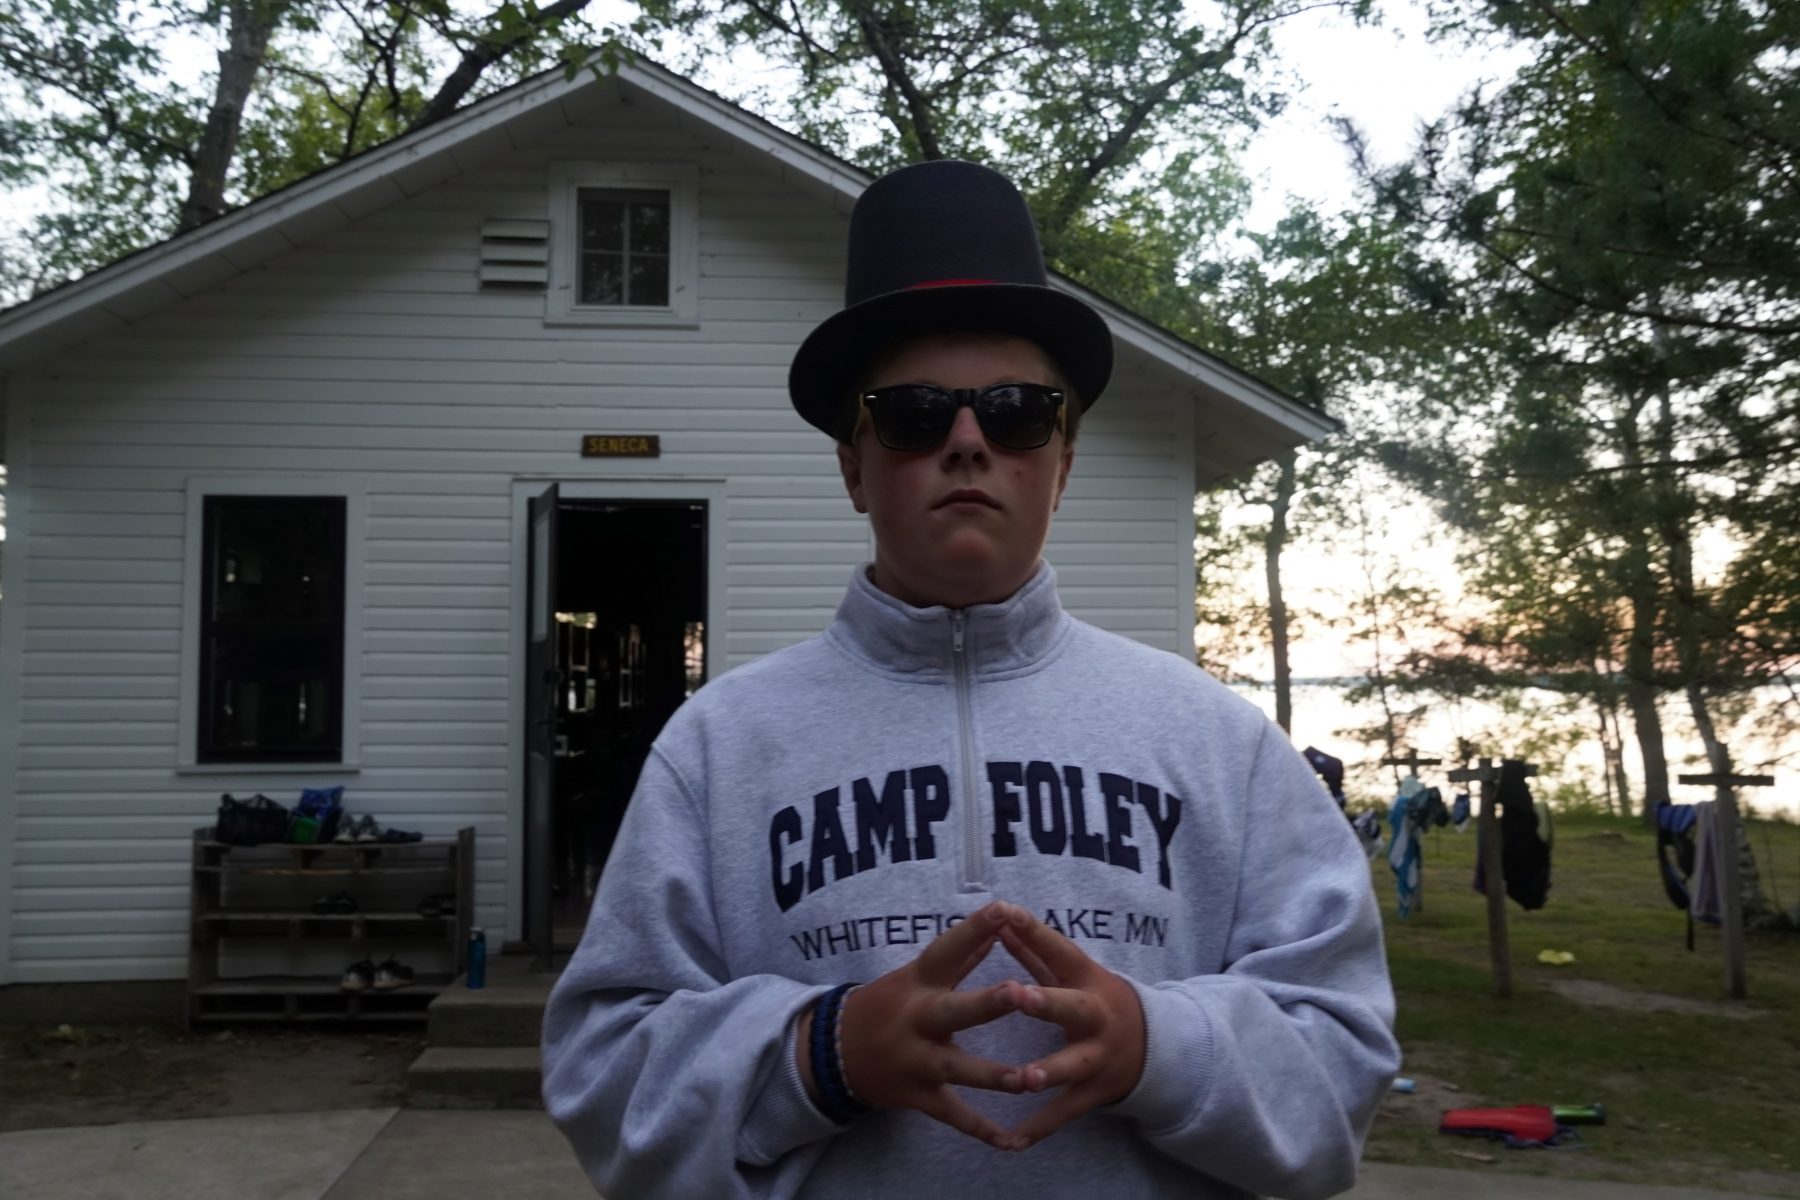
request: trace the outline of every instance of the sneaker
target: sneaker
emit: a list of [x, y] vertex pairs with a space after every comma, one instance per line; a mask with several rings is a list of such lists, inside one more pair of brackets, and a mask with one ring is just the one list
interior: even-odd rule
[[453, 916], [456, 910], [455, 896], [451, 894], [431, 894], [420, 900], [417, 910], [421, 916], [429, 918], [439, 918]]
[[345, 813], [340, 820], [338, 829], [332, 841], [338, 844], [350, 844], [356, 841], [356, 831], [360, 823], [360, 819]]
[[340, 983], [341, 990], [352, 992], [361, 992], [371, 987], [379, 987], [377, 967], [370, 961], [364, 960], [353, 964], [346, 968]]
[[382, 837], [382, 831], [372, 816], [365, 815], [357, 820], [354, 827], [354, 840], [360, 843], [379, 842]]
[[391, 958], [384, 961], [376, 967], [373, 983], [374, 989], [383, 991], [397, 989], [410, 985], [414, 980], [414, 972], [412, 968]]

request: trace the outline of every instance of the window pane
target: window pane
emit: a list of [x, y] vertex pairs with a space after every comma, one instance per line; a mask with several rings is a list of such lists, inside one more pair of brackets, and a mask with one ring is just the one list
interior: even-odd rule
[[578, 303], [589, 305], [599, 304], [614, 305], [624, 304], [623, 255], [607, 253], [583, 253], [581, 263]]
[[584, 190], [580, 194], [580, 243], [582, 251], [617, 251], [623, 249], [625, 204], [603, 192]]
[[640, 202], [630, 204], [630, 249], [634, 252], [646, 252], [665, 255], [669, 253], [669, 207], [667, 201], [651, 202]]
[[203, 511], [206, 574], [203, 590], [200, 713], [196, 755], [201, 761], [334, 760], [341, 754], [346, 506], [344, 498], [252, 497], [207, 497]]
[[305, 756], [326, 753], [334, 758], [340, 746], [337, 698], [340, 648], [336, 634], [280, 636], [217, 635], [211, 641], [209, 693], [214, 706], [209, 719], [211, 752], [228, 755], [256, 752]]
[[250, 499], [218, 512], [215, 532], [213, 617], [221, 619], [253, 621], [320, 620], [331, 618], [340, 605], [342, 586], [338, 528], [342, 517], [323, 507], [261, 507]]
[[668, 306], [668, 260], [666, 256], [632, 256], [630, 265], [629, 303], [635, 305]]

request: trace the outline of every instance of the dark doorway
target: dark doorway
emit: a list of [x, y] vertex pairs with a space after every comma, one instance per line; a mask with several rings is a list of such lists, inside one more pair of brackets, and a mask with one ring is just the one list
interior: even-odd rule
[[549, 587], [553, 601], [552, 669], [540, 677], [555, 696], [541, 696], [539, 712], [548, 712], [551, 750], [548, 879], [551, 943], [557, 953], [571, 949], [579, 940], [596, 889], [647, 752], [670, 715], [704, 681], [706, 633], [706, 507], [704, 502], [651, 502], [558, 499]]

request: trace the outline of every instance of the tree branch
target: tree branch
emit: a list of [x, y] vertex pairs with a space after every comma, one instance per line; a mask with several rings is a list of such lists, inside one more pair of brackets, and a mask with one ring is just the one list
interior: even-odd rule
[[530, 12], [525, 19], [527, 28], [502, 38], [483, 38], [470, 46], [436, 93], [409, 122], [408, 129], [418, 129], [451, 113], [473, 89], [486, 69], [538, 34], [583, 10], [591, 0], [558, 0], [547, 7]]
[[[890, 85], [898, 94], [905, 106], [912, 128], [913, 139], [923, 160], [937, 160], [945, 157], [937, 138], [935, 119], [928, 102], [907, 70], [905, 64], [888, 40], [875, 17], [864, 0], [853, 0], [852, 6], [858, 26]], [[907, 132], [904, 128], [896, 128], [904, 141]]]

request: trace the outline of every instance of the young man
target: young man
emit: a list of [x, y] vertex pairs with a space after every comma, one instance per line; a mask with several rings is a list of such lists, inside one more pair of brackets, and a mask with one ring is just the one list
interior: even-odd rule
[[1150, 1197], [1325, 1196], [1349, 1187], [1372, 1113], [1397, 1068], [1392, 1001], [1366, 862], [1341, 815], [1278, 728], [1186, 661], [1097, 630], [1063, 613], [1041, 551], [1074, 461], [1077, 424], [1110, 375], [1111, 335], [1088, 306], [1049, 287], [1029, 213], [1009, 181], [972, 163], [936, 162], [902, 169], [870, 185], [851, 217], [848, 305], [807, 338], [789, 376], [800, 415], [835, 437], [846, 490], [873, 527], [876, 549], [824, 634], [715, 679], [674, 716], [650, 753], [580, 946], [545, 1013], [545, 1100], [597, 1185], [611, 1197], [912, 1196]]

